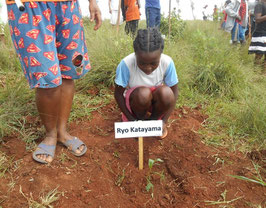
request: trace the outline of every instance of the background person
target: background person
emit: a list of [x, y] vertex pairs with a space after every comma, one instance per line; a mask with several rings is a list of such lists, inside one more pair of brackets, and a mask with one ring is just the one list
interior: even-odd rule
[[161, 10], [160, 4], [160, 0], [146, 0], [145, 5], [146, 22], [147, 28], [150, 27], [155, 27], [160, 28], [161, 16], [160, 10]]
[[166, 124], [171, 113], [174, 110], [178, 95], [178, 80], [174, 63], [170, 57], [162, 53], [164, 48], [164, 41], [160, 33], [157, 28], [147, 28], [149, 29], [139, 30], [136, 38], [134, 41], [134, 52], [123, 59], [118, 66], [116, 71], [115, 86], [115, 98], [118, 105], [122, 112], [122, 121], [149, 120], [156, 120], [160, 119], [163, 120], [164, 127], [162, 139], [167, 135]]
[[[74, 156], [82, 156], [87, 150], [86, 145], [79, 139], [71, 135], [67, 132], [67, 124], [70, 113], [75, 90], [74, 79], [78, 79], [85, 75], [90, 69], [90, 64], [88, 56], [79, 4], [79, 1], [50, 1], [46, 2], [28, 1], [24, 2], [25, 11], [19, 11], [17, 6], [13, 0], [7, 0], [8, 18], [10, 28], [10, 33], [25, 76], [28, 81], [31, 88], [35, 90], [37, 107], [41, 120], [44, 125], [46, 133], [45, 137], [33, 153], [33, 159], [41, 163], [49, 163], [53, 161], [57, 142], [59, 142], [66, 146]], [[96, 20], [95, 31], [101, 26], [101, 14], [99, 9], [95, 0], [90, 0], [89, 8], [92, 21]]]
[[125, 30], [126, 34], [131, 35], [129, 36], [135, 37], [136, 32], [138, 28], [138, 21], [139, 23], [141, 13], [140, 12], [140, 4], [139, 0], [124, 0], [124, 4], [126, 17], [126, 23]]
[[[111, 15], [110, 22], [114, 27], [117, 23], [118, 19], [118, 15], [120, 15], [119, 20], [119, 24], [120, 26], [123, 22], [123, 20], [122, 11], [120, 7], [120, 13], [119, 10], [119, 0], [109, 0], [108, 4], [109, 8], [109, 12]], [[121, 5], [120, 6], [121, 8]]]
[[247, 26], [248, 20], [248, 6], [245, 0], [234, 0], [226, 6], [225, 10], [227, 14], [227, 20], [225, 26], [225, 31], [231, 32], [231, 39], [233, 44], [237, 44], [240, 40], [241, 43], [245, 43], [245, 30]]
[[249, 53], [251, 54], [255, 54], [255, 64], [260, 64], [261, 60], [261, 59], [264, 55], [264, 62], [263, 60], [264, 67], [264, 71], [266, 71], [266, 25], [266, 0], [260, 0], [262, 1], [258, 3], [255, 8], [255, 15], [256, 25], [255, 30], [252, 36], [251, 42], [249, 48]]

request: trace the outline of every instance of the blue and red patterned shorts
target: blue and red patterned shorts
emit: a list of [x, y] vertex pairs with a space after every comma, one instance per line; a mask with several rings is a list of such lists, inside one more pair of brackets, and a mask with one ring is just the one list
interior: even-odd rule
[[61, 85], [62, 79], [79, 79], [91, 68], [88, 56], [84, 33], [82, 18], [78, 2], [79, 1], [74, 0], [70, 1], [56, 2], [25, 2], [25, 11], [20, 12], [15, 4], [8, 5], [8, 18], [10, 27], [10, 31], [13, 42], [21, 63], [23, 71], [29, 83], [31, 88], [52, 88]]

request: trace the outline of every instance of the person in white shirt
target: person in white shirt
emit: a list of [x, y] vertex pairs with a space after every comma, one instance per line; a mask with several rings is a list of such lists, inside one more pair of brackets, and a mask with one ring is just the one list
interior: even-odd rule
[[121, 7], [121, 3], [120, 6], [120, 11], [119, 8], [119, 0], [109, 0], [109, 12], [111, 15], [110, 22], [112, 25], [116, 25], [118, 20], [119, 22], [120, 26], [123, 22], [122, 12]]
[[136, 38], [134, 41], [134, 52], [123, 59], [118, 66], [116, 71], [115, 86], [115, 98], [119, 107], [122, 112], [122, 121], [149, 120], [163, 120], [163, 134], [161, 138], [165, 138], [167, 135], [167, 130], [166, 125], [169, 117], [173, 110], [174, 110], [178, 95], [178, 80], [175, 66], [172, 58], [162, 53], [164, 46], [164, 41], [157, 27], [144, 29], [139, 30]]

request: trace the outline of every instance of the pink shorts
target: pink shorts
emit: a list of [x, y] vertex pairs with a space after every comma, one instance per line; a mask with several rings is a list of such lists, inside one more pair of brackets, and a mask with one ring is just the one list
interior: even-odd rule
[[[131, 88], [127, 90], [124, 96], [125, 98], [126, 106], [130, 113], [132, 113], [132, 111], [130, 105], [130, 96], [133, 91], [137, 88], [141, 87], [143, 86], [137, 86], [132, 88]], [[125, 113], [122, 113], [122, 121], [124, 122], [128, 121], [127, 117], [123, 114]], [[153, 93], [159, 86], [152, 86], [154, 87], [150, 87], [150, 89]], [[151, 108], [150, 111], [152, 110]]]

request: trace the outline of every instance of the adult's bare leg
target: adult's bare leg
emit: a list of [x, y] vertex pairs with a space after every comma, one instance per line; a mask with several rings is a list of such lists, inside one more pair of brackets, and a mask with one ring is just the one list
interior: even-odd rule
[[[60, 102], [61, 86], [54, 88], [47, 88], [45, 89], [41, 88], [37, 88], [36, 91], [36, 103], [39, 114], [46, 131], [46, 136], [43, 141], [42, 143], [46, 144], [47, 145], [56, 145], [57, 141], [57, 126], [59, 106]], [[53, 158], [52, 157], [45, 154], [41, 154], [39, 155], [35, 155], [40, 159], [46, 161], [49, 163], [52, 162]]]
[[[59, 111], [57, 125], [57, 138], [60, 142], [64, 143], [68, 140], [69, 140], [73, 139], [73, 135], [72, 137], [67, 131], [67, 124], [70, 114], [74, 96], [75, 91], [75, 87], [74, 80], [64, 79], [62, 79], [62, 83], [61, 88], [59, 107], [60, 105]], [[77, 154], [79, 154], [83, 151], [84, 145], [81, 145], [76, 151]]]

